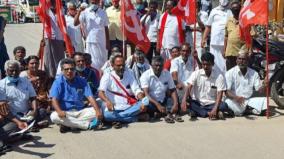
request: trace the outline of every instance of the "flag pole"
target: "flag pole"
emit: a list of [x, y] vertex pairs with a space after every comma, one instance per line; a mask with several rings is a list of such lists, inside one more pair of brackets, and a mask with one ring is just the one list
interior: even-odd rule
[[[122, 22], [121, 20], [122, 28], [122, 34], [123, 38], [122, 36], [123, 40], [122, 38], [123, 42], [122, 44], [123, 46], [122, 45], [123, 50], [123, 55], [126, 60], [127, 55], [125, 53], [125, 40], [126, 42], [125, 35], [125, 26], [123, 22], [125, 21], [125, 14], [124, 16], [125, 12], [125, 4], [124, 0], [122, 0], [121, 3], [121, 14], [123, 14], [122, 17]], [[123, 13], [122, 11], [123, 9]]]
[[[197, 9], [196, 0], [194, 0], [195, 8], [194, 6], [195, 10], [195, 14], [194, 17], [195, 15], [194, 24], [194, 32], [193, 47], [193, 51], [195, 52], [193, 52], [195, 55], [196, 47], [196, 38], [197, 24], [196, 25], [197, 21]], [[195, 68], [196, 61], [194, 57], [194, 71], [196, 67]], [[198, 57], [198, 52], [197, 55]]]
[[266, 62], [267, 60], [266, 65], [266, 83], [265, 81], [266, 87], [267, 104], [267, 108], [266, 115], [267, 119], [269, 119], [270, 111], [269, 103], [270, 97], [269, 80], [269, 52], [269, 35], [268, 31], [269, 27], [269, 16], [268, 18], [269, 12], [269, 4], [268, 0], [265, 2], [267, 2], [266, 11], [267, 11], [266, 22], [267, 22], [266, 25]]

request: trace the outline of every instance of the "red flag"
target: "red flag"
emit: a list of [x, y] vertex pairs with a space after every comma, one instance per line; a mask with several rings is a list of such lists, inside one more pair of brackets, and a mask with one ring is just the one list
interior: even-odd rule
[[52, 37], [51, 36], [51, 23], [50, 18], [48, 13], [50, 8], [50, 1], [43, 0], [39, 0], [39, 7], [36, 8], [36, 11], [38, 15], [41, 22], [43, 23], [44, 29], [46, 33], [48, 38]]
[[182, 16], [183, 17], [185, 21], [188, 25], [196, 23], [196, 0], [179, 0], [178, 4], [177, 5], [177, 6], [172, 9], [172, 13], [178, 16]]
[[[56, 0], [56, 14], [58, 18], [57, 17], [57, 22], [60, 30], [63, 35], [64, 40], [67, 52], [71, 55], [74, 51], [71, 41], [68, 35], [67, 35], [65, 18], [63, 12], [62, 1], [60, 0]], [[49, 0], [40, 0], [39, 2], [39, 6], [36, 10], [39, 16], [40, 20], [43, 24], [44, 25], [44, 29], [47, 35], [47, 38], [51, 38], [52, 31], [51, 27], [51, 20], [49, 14], [51, 4]]]
[[122, 0], [121, 3], [121, 17], [122, 31], [125, 36], [133, 43], [144, 51], [144, 53], [148, 53], [148, 51], [150, 47], [150, 42], [145, 32], [145, 30], [141, 24], [139, 19], [137, 15], [137, 11], [134, 9], [133, 5], [130, 0]]
[[245, 40], [247, 45], [250, 46], [251, 44], [251, 40], [250, 29], [251, 25], [267, 25], [268, 23], [267, 17], [268, 15], [267, 4], [268, 6], [268, 0], [246, 0], [244, 4], [244, 7], [241, 9], [239, 17], [240, 31], [241, 39]]
[[63, 11], [62, 0], [56, 0], [56, 8], [57, 22], [60, 30], [63, 35], [64, 40], [66, 49], [70, 56], [71, 55], [75, 52], [74, 51], [71, 40], [70, 39], [70, 38], [67, 33], [66, 23]]

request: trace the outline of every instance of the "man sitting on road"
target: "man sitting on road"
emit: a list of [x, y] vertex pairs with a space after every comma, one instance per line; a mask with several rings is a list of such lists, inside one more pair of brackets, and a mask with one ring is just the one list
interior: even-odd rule
[[10, 145], [6, 145], [10, 142], [22, 139], [25, 139], [26, 137], [30, 137], [32, 136], [27, 136], [24, 132], [24, 134], [13, 135], [13, 133], [20, 131], [22, 129], [28, 128], [27, 127], [27, 123], [25, 122], [23, 122], [16, 118], [9, 110], [9, 106], [6, 101], [0, 101], [0, 156], [6, 153], [7, 152], [12, 150], [12, 148]]
[[[125, 63], [124, 58], [120, 55], [115, 55], [111, 60], [113, 68], [111, 72], [104, 74], [101, 80], [99, 90], [99, 96], [102, 100], [105, 108], [104, 113], [104, 119], [109, 122], [113, 122], [114, 128], [122, 128], [121, 122], [125, 122], [128, 123], [137, 121], [137, 117], [141, 112], [145, 112], [147, 107], [144, 107], [150, 103], [147, 100], [147, 98], [144, 98], [144, 93], [140, 88], [136, 80], [132, 71], [125, 67]], [[141, 100], [143, 101], [137, 101], [137, 99]]]
[[[177, 116], [173, 117], [172, 114], [176, 114], [178, 110], [178, 104], [177, 95], [175, 87], [174, 82], [169, 71], [165, 70], [163, 70], [164, 61], [162, 57], [160, 56], [156, 56], [152, 58], [152, 68], [151, 68], [143, 73], [140, 79], [141, 83], [141, 87], [142, 87], [146, 95], [149, 99], [151, 104], [150, 105], [148, 111], [153, 116], [155, 112], [157, 112], [161, 114], [166, 115], [165, 120], [168, 123], [174, 123], [174, 119], [179, 122], [182, 121], [181, 117]], [[173, 103], [172, 107], [167, 110], [166, 102], [167, 104], [167, 99], [166, 95], [169, 90], [170, 94], [170, 95], [173, 101]]]
[[[191, 49], [190, 45], [185, 43], [181, 47], [181, 51], [180, 49], [181, 54], [180, 56], [176, 58], [171, 61], [171, 67], [170, 71], [172, 75], [174, 81], [176, 85], [176, 86], [180, 104], [181, 103], [184, 93], [185, 88], [187, 84], [186, 83], [186, 82], [194, 70], [196, 66], [192, 55], [191, 54]], [[196, 65], [197, 63], [198, 59], [196, 55], [195, 61], [196, 59]]]
[[[68, 131], [72, 128], [77, 128], [86, 130], [87, 129], [92, 129], [96, 127], [98, 123], [98, 120], [102, 120], [102, 115], [100, 109], [95, 100], [92, 93], [91, 89], [86, 80], [76, 75], [75, 69], [75, 63], [73, 59], [67, 58], [62, 60], [60, 64], [63, 75], [60, 75], [53, 83], [50, 92], [50, 96], [52, 99], [52, 105], [55, 110], [50, 117], [52, 122], [57, 123], [55, 124], [60, 124], [60, 132], [64, 133]], [[86, 98], [93, 107], [89, 108], [84, 108], [83, 98]]]
[[226, 97], [227, 97], [225, 101], [228, 105], [229, 108], [233, 111], [235, 115], [240, 116], [244, 114], [246, 110], [248, 111], [252, 111], [248, 113], [254, 113], [252, 114], [260, 115], [263, 111], [267, 109], [267, 102], [265, 97], [257, 97], [251, 98], [251, 97], [255, 88], [256, 91], [263, 90], [262, 88], [264, 88], [257, 72], [252, 69], [248, 67], [248, 54], [246, 53], [240, 53], [238, 56], [236, 61], [237, 65], [231, 69], [226, 73], [226, 80], [227, 86]]
[[84, 53], [78, 53], [80, 52], [76, 53], [75, 53], [73, 57], [74, 60], [76, 65], [76, 75], [77, 75], [85, 79], [89, 85], [94, 96], [96, 98], [98, 94], [97, 89], [98, 91], [99, 83], [99, 79], [96, 74], [96, 72], [87, 67], [86, 66], [85, 60]]
[[[222, 97], [223, 93], [226, 89], [226, 85], [224, 76], [218, 71], [212, 68], [214, 65], [214, 56], [210, 53], [204, 53], [201, 58], [202, 65], [202, 69], [194, 71], [190, 77], [187, 82], [188, 86], [186, 87], [185, 94], [182, 101], [182, 109], [185, 113], [187, 110], [187, 103], [189, 97], [189, 107], [192, 113], [200, 117], [209, 117], [209, 119], [218, 119], [223, 118], [223, 112], [227, 110], [226, 104], [222, 101]], [[193, 93], [193, 96], [190, 94]]]
[[140, 78], [143, 73], [144, 72], [150, 68], [150, 65], [149, 64], [145, 62], [145, 56], [143, 52], [139, 50], [136, 50], [134, 53], [134, 60], [133, 65], [129, 66], [132, 71], [133, 71], [135, 78], [137, 81], [139, 85], [140, 86], [141, 86], [140, 82]]
[[31, 83], [27, 78], [23, 77], [19, 77], [20, 71], [20, 64], [18, 61], [14, 60], [8, 60], [5, 64], [5, 68], [7, 76], [3, 79], [0, 82], [0, 100], [5, 101], [9, 104], [9, 109], [13, 116], [17, 118], [19, 120], [27, 121], [28, 122], [32, 122], [33, 120], [38, 118], [37, 105], [36, 97], [37, 95]]

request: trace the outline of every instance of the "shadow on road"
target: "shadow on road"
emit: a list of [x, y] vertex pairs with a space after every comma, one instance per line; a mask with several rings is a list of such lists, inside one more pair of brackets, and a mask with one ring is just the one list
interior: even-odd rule
[[[28, 141], [22, 141], [18, 142], [13, 145], [13, 151], [20, 153], [26, 154], [34, 156], [37, 156], [41, 158], [45, 158], [49, 157], [55, 153], [45, 153], [37, 152], [25, 149], [23, 148], [51, 148], [55, 146], [55, 144], [47, 144], [43, 142], [40, 142], [41, 137], [39, 136], [33, 136], [33, 139]], [[22, 145], [24, 146], [21, 146]]]

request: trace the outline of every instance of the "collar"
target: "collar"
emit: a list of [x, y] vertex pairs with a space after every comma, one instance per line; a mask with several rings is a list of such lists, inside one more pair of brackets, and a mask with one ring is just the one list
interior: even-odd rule
[[117, 8], [114, 7], [114, 6], [110, 6], [113, 7], [110, 9], [114, 10], [119, 11], [121, 10], [121, 6], [120, 6]]
[[4, 82], [8, 85], [13, 85], [13, 84], [17, 85], [22, 81], [22, 77], [19, 77], [19, 80], [15, 83], [14, 83], [10, 81], [9, 81], [7, 77], [5, 77], [5, 81], [7, 82]]
[[236, 66], [235, 66], [238, 74], [241, 76], [247, 77], [249, 73], [249, 67], [247, 67], [247, 71], [245, 75], [243, 75], [238, 65]]
[[216, 71], [213, 66], [211, 73], [209, 77], [206, 76], [205, 71], [204, 69], [200, 69], [200, 75], [203, 76], [207, 77], [208, 78], [213, 78], [217, 76]]
[[110, 74], [114, 76], [115, 78], [119, 80], [124, 80], [122, 79], [126, 78], [128, 69], [126, 67], [123, 74], [123, 78], [121, 79], [116, 73], [114, 69], [112, 69]]
[[[156, 76], [153, 70], [153, 68], [150, 68], [150, 77], [151, 77], [160, 78]], [[160, 77], [164, 75], [164, 69], [161, 73]]]

